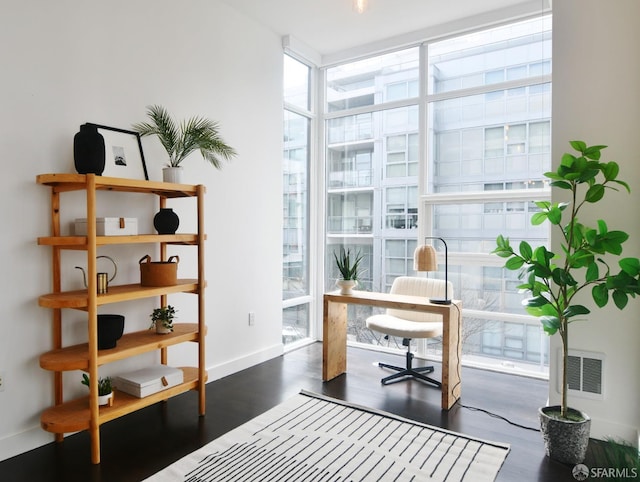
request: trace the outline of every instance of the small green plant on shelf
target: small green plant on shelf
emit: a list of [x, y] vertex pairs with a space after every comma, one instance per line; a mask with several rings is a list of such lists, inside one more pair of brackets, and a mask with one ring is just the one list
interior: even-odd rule
[[341, 248], [339, 257], [335, 252], [333, 253], [336, 264], [343, 280], [350, 280], [357, 281], [360, 273], [359, 268], [360, 263], [363, 259], [363, 255], [359, 251], [355, 254], [353, 260], [350, 249]]
[[[102, 396], [110, 394], [113, 390], [112, 383], [112, 378], [110, 377], [98, 378], [98, 395]], [[85, 372], [82, 376], [82, 381], [80, 382], [90, 388], [90, 378]]]
[[161, 327], [165, 330], [172, 332], [174, 327], [173, 326], [173, 321], [177, 312], [173, 306], [169, 305], [167, 306], [154, 309], [151, 315], [150, 315], [152, 322], [150, 329], [156, 328], [157, 331]]

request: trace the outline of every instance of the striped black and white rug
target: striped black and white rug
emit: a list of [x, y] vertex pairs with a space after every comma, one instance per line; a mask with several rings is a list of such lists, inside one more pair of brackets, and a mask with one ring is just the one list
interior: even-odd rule
[[207, 482], [284, 481], [288, 482], [409, 481], [493, 481], [509, 452], [509, 445], [486, 441], [412, 421], [388, 413], [353, 405], [320, 395], [303, 392], [210, 443], [149, 478], [146, 482]]

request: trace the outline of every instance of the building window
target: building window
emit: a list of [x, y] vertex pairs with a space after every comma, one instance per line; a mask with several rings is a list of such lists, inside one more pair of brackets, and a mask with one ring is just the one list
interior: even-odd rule
[[310, 88], [310, 67], [285, 54], [284, 63], [284, 144], [282, 167], [283, 171], [283, 252], [282, 281], [283, 317], [282, 340], [285, 345], [311, 337], [310, 310], [310, 245], [309, 230], [310, 202], [310, 137], [312, 118]]
[[[530, 215], [537, 209], [533, 200], [551, 198], [542, 174], [550, 168], [551, 96], [551, 17], [547, 16], [492, 28], [331, 67], [325, 69], [325, 129], [327, 229], [326, 234], [327, 258], [325, 289], [333, 289], [332, 246], [355, 246], [367, 253], [366, 289], [387, 292], [395, 276], [412, 275], [412, 258], [419, 234], [446, 238], [449, 250], [449, 278], [454, 284], [455, 296], [463, 301], [468, 332], [464, 334], [464, 353], [488, 357], [545, 367], [548, 362], [547, 338], [541, 338], [538, 320], [523, 314], [516, 280], [501, 268], [503, 261], [491, 255], [497, 234], [507, 234], [515, 244], [522, 238], [540, 244], [548, 243], [548, 230], [529, 224]], [[350, 316], [349, 340], [366, 343], [385, 344], [362, 327], [368, 311], [359, 308], [356, 316]]]

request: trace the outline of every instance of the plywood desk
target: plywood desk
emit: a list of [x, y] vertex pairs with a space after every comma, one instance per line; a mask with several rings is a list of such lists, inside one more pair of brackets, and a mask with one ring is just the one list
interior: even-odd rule
[[441, 407], [448, 411], [460, 397], [461, 390], [460, 371], [460, 361], [461, 349], [460, 336], [461, 301], [455, 300], [449, 305], [431, 304], [426, 298], [394, 294], [359, 291], [355, 291], [350, 295], [342, 295], [338, 292], [324, 294], [323, 313], [323, 356], [322, 377], [324, 381], [330, 380], [346, 372], [347, 318], [347, 304], [354, 304], [440, 314], [443, 320], [442, 351], [442, 396]]

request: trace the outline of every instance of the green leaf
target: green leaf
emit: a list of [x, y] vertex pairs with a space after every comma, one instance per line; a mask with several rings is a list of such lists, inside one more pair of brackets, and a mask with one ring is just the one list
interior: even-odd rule
[[585, 278], [587, 282], [591, 282], [597, 280], [599, 277], [599, 268], [596, 262], [592, 261], [587, 267]]
[[611, 181], [617, 184], [622, 185], [626, 189], [629, 194], [630, 192], [630, 188], [628, 184], [626, 182], [618, 180]]
[[590, 314], [590, 310], [584, 306], [582, 305], [571, 305], [564, 310], [564, 315], [568, 318], [580, 315]]
[[624, 258], [619, 261], [619, 265], [622, 270], [629, 275], [633, 277], [637, 276], [640, 272], [640, 260], [637, 258]]
[[607, 147], [608, 146], [602, 145], [595, 145], [597, 146], [593, 146], [587, 147], [588, 148], [582, 150], [583, 155], [588, 158], [591, 159], [595, 160], [599, 160], [601, 156], [601, 150]]
[[525, 241], [521, 241], [520, 246], [519, 244], [520, 255], [527, 261], [531, 259], [533, 252], [531, 246]]
[[622, 252], [622, 244], [627, 240], [629, 236], [627, 233], [620, 231], [613, 231], [609, 232], [600, 239], [602, 248], [607, 252], [617, 255], [620, 255]]
[[541, 308], [539, 307], [532, 307], [526, 306], [525, 309], [528, 314], [532, 316], [539, 317], [543, 316], [544, 314]]
[[553, 187], [556, 187], [561, 189], [570, 190], [572, 189], [572, 185], [570, 183], [563, 180], [559, 180], [557, 181], [553, 181], [549, 184]]
[[608, 290], [605, 283], [602, 283], [597, 285], [593, 286], [592, 291], [592, 297], [594, 301], [598, 307], [603, 307], [607, 304], [608, 300]]
[[545, 172], [544, 175], [546, 177], [553, 180], [560, 180], [564, 179], [562, 176], [555, 172], [551, 171], [549, 172]]
[[619, 172], [619, 165], [615, 162], [608, 162], [603, 165], [602, 170], [604, 176], [607, 181], [611, 181], [615, 180]]
[[545, 246], [539, 246], [534, 250], [534, 254], [533, 256], [538, 263], [544, 266], [548, 266], [550, 261], [555, 255], [554, 253], [547, 250]]
[[560, 327], [560, 323], [558, 318], [554, 316], [540, 316], [540, 321], [543, 326], [544, 331], [549, 335], [552, 335], [556, 333]]
[[605, 221], [600, 219], [600, 220], [597, 221], [598, 226], [598, 230], [600, 234], [605, 234], [608, 232], [608, 228], [606, 223]]
[[627, 295], [624, 291], [619, 290], [615, 290], [613, 293], [613, 300], [615, 304], [620, 310], [624, 309], [627, 304], [628, 300], [628, 296]]
[[577, 285], [577, 282], [570, 273], [569, 271], [561, 268], [555, 268], [552, 272], [552, 277], [555, 283], [560, 286], [573, 286]]
[[549, 300], [543, 296], [534, 296], [536, 297], [528, 298], [522, 301], [522, 304], [527, 307], [542, 307], [542, 306], [550, 304]]
[[505, 264], [505, 268], [511, 270], [515, 270], [519, 269], [523, 266], [524, 262], [525, 261], [521, 258], [516, 256], [511, 258], [507, 260]]
[[581, 183], [588, 182], [593, 179], [599, 174], [600, 170], [597, 168], [589, 168], [591, 169], [586, 169], [582, 172], [578, 181], [579, 182]]
[[574, 164], [576, 160], [576, 157], [569, 153], [565, 153], [562, 155], [561, 162], [561, 166], [559, 167], [564, 167], [571, 168]]
[[594, 257], [592, 253], [588, 250], [584, 249], [578, 249], [573, 255], [569, 257], [568, 261], [571, 268], [579, 268], [583, 267], [588, 266], [593, 262]]
[[553, 206], [549, 211], [548, 214], [548, 218], [550, 222], [554, 225], [558, 225], [561, 223], [562, 217], [562, 209], [557, 206]]
[[599, 201], [603, 198], [605, 191], [605, 187], [601, 184], [595, 184], [590, 187], [585, 195], [585, 200], [590, 203], [594, 203]]
[[532, 225], [536, 226], [541, 224], [546, 220], [548, 216], [546, 212], [538, 212], [533, 214], [530, 221]]
[[550, 303], [547, 304], [540, 307], [541, 316], [553, 316], [557, 317], [559, 316], [558, 309], [554, 304]]
[[573, 141], [569, 141], [570, 145], [577, 151], [581, 152], [581, 153], [585, 151], [587, 147], [585, 141], [575, 140]]

